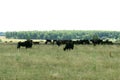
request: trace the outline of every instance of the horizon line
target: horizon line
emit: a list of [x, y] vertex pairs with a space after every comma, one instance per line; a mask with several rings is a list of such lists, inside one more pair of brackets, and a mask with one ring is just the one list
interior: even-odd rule
[[120, 30], [77, 30], [75, 29], [71, 30], [67, 29], [69, 30], [64, 29], [66, 30], [62, 29], [64, 30], [60, 29], [62, 30], [24, 30], [14, 31], [16, 30], [10, 31], [0, 31], [1, 32], [20, 32], [33, 31], [112, 31], [115, 32], [113, 31], [120, 32]]

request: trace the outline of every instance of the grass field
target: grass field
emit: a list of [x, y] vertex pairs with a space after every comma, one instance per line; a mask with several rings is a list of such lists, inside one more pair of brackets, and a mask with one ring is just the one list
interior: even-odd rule
[[19, 49], [16, 48], [16, 44], [9, 44], [1, 43], [0, 46], [0, 80], [120, 80], [120, 46], [118, 45], [99, 45], [95, 46], [89, 45], [75, 45], [75, 46], [74, 50], [68, 51], [63, 51], [63, 45], [59, 47], [55, 45], [34, 45], [32, 49], [27, 49], [23, 48]]

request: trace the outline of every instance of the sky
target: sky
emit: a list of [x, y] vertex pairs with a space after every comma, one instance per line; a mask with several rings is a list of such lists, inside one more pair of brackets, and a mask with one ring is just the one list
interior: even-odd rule
[[105, 30], [116, 31], [120, 31], [120, 1], [118, 0], [0, 0], [0, 31], [4, 32], [9, 31], [29, 31], [36, 30], [40, 31], [47, 30]]

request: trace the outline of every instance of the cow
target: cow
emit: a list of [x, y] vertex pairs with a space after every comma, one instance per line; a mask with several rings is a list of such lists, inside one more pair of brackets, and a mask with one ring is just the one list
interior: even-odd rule
[[65, 44], [69, 42], [74, 42], [71, 40], [56, 40], [56, 44], [59, 46]]
[[95, 39], [89, 40], [92, 41], [93, 45], [96, 46], [96, 44], [102, 44], [103, 40], [99, 39], [94, 40]]
[[62, 43], [61, 40], [56, 40], [57, 47], [58, 45], [59, 47]]
[[65, 50], [63, 51], [70, 50], [72, 49], [73, 51], [74, 47], [74, 43], [72, 41], [68, 41], [65, 45], [66, 46], [62, 49]]
[[29, 48], [32, 48], [32, 40], [27, 40], [23, 42], [19, 41], [21, 42], [18, 42], [17, 47], [18, 48], [22, 47], [20, 46], [27, 48], [25, 49]]
[[49, 43], [47, 42], [52, 43], [52, 40], [48, 39], [45, 41], [45, 44], [47, 44]]

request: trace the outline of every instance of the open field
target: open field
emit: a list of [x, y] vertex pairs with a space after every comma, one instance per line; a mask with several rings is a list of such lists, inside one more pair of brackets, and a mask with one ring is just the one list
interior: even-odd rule
[[75, 49], [70, 51], [63, 51], [63, 45], [59, 47], [55, 45], [34, 45], [32, 49], [27, 49], [23, 48], [19, 49], [16, 48], [16, 44], [7, 44], [1, 43], [0, 46], [0, 80], [120, 80], [120, 75], [119, 77], [120, 71], [120, 46], [118, 45], [99, 45], [95, 46], [89, 45], [75, 45]]

